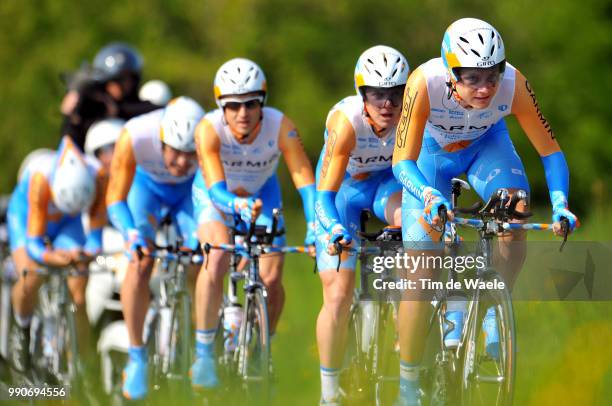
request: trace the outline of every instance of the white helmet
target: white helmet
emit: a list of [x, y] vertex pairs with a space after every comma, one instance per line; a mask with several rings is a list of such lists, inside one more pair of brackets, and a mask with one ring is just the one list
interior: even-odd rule
[[267, 93], [267, 87], [266, 80], [263, 70], [254, 62], [244, 58], [234, 58], [224, 63], [218, 70], [215, 76], [214, 83], [214, 93], [217, 104], [221, 107], [219, 100], [222, 97], [228, 95], [237, 95], [258, 92]]
[[143, 85], [140, 89], [139, 94], [139, 99], [144, 101], [148, 101], [154, 104], [161, 106], [165, 106], [169, 101], [172, 97], [172, 93], [168, 85], [164, 82], [160, 80], [150, 80]]
[[380, 87], [388, 88], [406, 84], [409, 72], [409, 65], [406, 59], [400, 52], [393, 48], [382, 45], [378, 45], [368, 49], [361, 54], [355, 67], [355, 89], [357, 94], [361, 95], [359, 88], [363, 86]]
[[505, 69], [505, 51], [503, 42], [501, 37], [497, 30], [489, 24], [481, 20], [473, 18], [464, 18], [456, 21], [449, 26], [444, 35], [441, 51], [442, 59], [445, 66], [454, 80], [459, 80], [452, 69], [462, 67], [487, 68], [501, 64], [501, 70]]
[[91, 172], [83, 156], [76, 146], [65, 136], [57, 153], [57, 160], [52, 178], [51, 186], [52, 198], [55, 205], [64, 213], [76, 214], [89, 207], [93, 201], [95, 194], [95, 179]]
[[48, 148], [40, 148], [30, 152], [24, 159], [19, 167], [18, 172], [17, 178], [18, 182], [21, 180], [23, 175], [28, 171], [30, 166], [32, 165], [44, 156], [51, 155], [55, 155], [56, 151]]
[[181, 96], [171, 100], [165, 108], [161, 122], [161, 141], [175, 149], [186, 152], [195, 152], [194, 132], [197, 125], [205, 113], [201, 106], [195, 101], [189, 97]]
[[94, 155], [96, 150], [102, 147], [116, 143], [121, 133], [125, 121], [121, 119], [113, 118], [109, 119], [101, 120], [93, 124], [87, 131], [85, 143], [85, 152], [90, 155]]

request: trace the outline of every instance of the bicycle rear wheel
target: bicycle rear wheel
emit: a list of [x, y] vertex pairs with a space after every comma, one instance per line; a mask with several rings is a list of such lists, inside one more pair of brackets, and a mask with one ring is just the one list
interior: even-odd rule
[[[479, 290], [479, 299], [469, 316], [466, 333], [461, 388], [462, 403], [468, 405], [512, 405], [516, 364], [516, 351], [515, 324], [510, 294], [507, 289]], [[486, 349], [485, 338], [486, 334], [483, 327], [483, 320], [488, 308], [494, 308], [496, 315], [496, 326], [499, 337], [498, 355], [491, 355]], [[481, 277], [485, 281], [503, 281], [495, 271], [488, 271]]]
[[245, 316], [241, 325], [239, 345], [239, 372], [246, 390], [248, 398], [256, 398], [259, 402], [269, 403], [270, 391], [271, 354], [267, 305], [262, 289], [257, 288], [246, 295], [245, 304]]

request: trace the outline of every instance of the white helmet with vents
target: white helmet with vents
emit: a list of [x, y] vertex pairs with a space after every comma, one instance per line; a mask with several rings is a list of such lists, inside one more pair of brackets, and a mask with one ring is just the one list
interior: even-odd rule
[[201, 106], [195, 101], [188, 97], [182, 96], [171, 100], [166, 107], [163, 114], [161, 122], [161, 141], [165, 144], [175, 149], [186, 152], [195, 152], [195, 143], [194, 139], [195, 129], [197, 125], [205, 113]]
[[265, 96], [267, 89], [266, 78], [263, 71], [255, 62], [244, 58], [234, 58], [224, 63], [218, 70], [215, 76], [214, 83], [214, 95], [217, 103], [221, 108], [220, 98], [229, 95], [239, 95], [257, 92], [261, 93]]
[[505, 51], [503, 42], [501, 37], [497, 30], [487, 22], [473, 18], [463, 18], [456, 21], [449, 26], [445, 32], [442, 44], [441, 53], [442, 59], [445, 66], [454, 80], [458, 80], [456, 73], [453, 69], [462, 67], [483, 68], [489, 68], [501, 64], [500, 69], [502, 72], [505, 67]]
[[82, 212], [92, 204], [95, 194], [95, 178], [87, 164], [81, 151], [65, 136], [57, 153], [57, 159], [51, 181], [52, 200], [59, 210], [65, 213], [74, 214]]
[[358, 94], [361, 94], [359, 89], [363, 86], [378, 87], [389, 88], [406, 84], [409, 72], [409, 65], [406, 59], [400, 52], [393, 48], [382, 45], [378, 45], [368, 49], [362, 53], [357, 62], [355, 69], [355, 88]]

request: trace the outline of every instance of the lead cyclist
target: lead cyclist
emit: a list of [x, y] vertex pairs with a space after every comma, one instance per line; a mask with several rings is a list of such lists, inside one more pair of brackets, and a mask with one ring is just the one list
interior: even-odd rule
[[[404, 187], [402, 203], [402, 227], [404, 244], [420, 243], [418, 249], [436, 253], [441, 250], [438, 209], [443, 206], [450, 209], [451, 178], [464, 173], [482, 199], [487, 199], [497, 188], [507, 188], [512, 194], [520, 189], [530, 191], [524, 167], [512, 144], [503, 118], [513, 113], [541, 158], [553, 208], [554, 233], [561, 235], [560, 219], [567, 218], [571, 231], [578, 224], [577, 218], [568, 208], [569, 172], [564, 155], [549, 124], [542, 114], [532, 87], [523, 74], [506, 61], [504, 44], [497, 30], [486, 22], [472, 18], [463, 18], [450, 25], [443, 36], [441, 58], [433, 59], [420, 66], [410, 77], [404, 96], [402, 116], [398, 129], [393, 160], [393, 172]], [[430, 304], [424, 300], [414, 302], [402, 301], [399, 313], [400, 359], [400, 405], [419, 405], [418, 371], [423, 353], [425, 339], [420, 332], [425, 330]], [[499, 235], [500, 270], [507, 283], [512, 286], [523, 264], [526, 254], [526, 231], [519, 230]], [[496, 355], [499, 339], [495, 321], [495, 310], [490, 308], [484, 320], [487, 350], [492, 356]], [[458, 339], [462, 328], [463, 312], [447, 315], [457, 326], [446, 338]], [[419, 270], [419, 277], [433, 277], [430, 270]], [[525, 211], [527, 204], [516, 208]]]

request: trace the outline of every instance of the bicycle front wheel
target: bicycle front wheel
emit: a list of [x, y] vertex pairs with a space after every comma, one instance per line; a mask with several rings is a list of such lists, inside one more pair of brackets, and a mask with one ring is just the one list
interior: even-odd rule
[[252, 292], [247, 294], [245, 302], [245, 313], [240, 331], [239, 350], [239, 371], [248, 395], [253, 395], [260, 397], [265, 401], [269, 396], [271, 357], [267, 304], [262, 289], [257, 288]]
[[[504, 289], [479, 290], [478, 299], [469, 315], [465, 341], [465, 347], [461, 385], [461, 391], [462, 403], [466, 405], [512, 405], [516, 364], [516, 351], [515, 324], [511, 299], [509, 291]], [[484, 282], [503, 282], [502, 278], [494, 271], [488, 271], [481, 277]], [[487, 313], [494, 314], [494, 319], [484, 320]], [[493, 340], [486, 335], [498, 335], [499, 340]]]
[[191, 346], [191, 324], [190, 301], [187, 295], [180, 295], [172, 309], [171, 323], [169, 345], [167, 354], [168, 358], [168, 367], [166, 376], [169, 381], [186, 382], [188, 377], [188, 372], [190, 365], [192, 344]]

